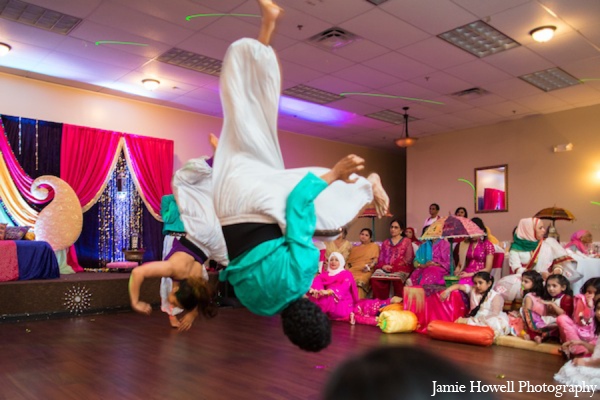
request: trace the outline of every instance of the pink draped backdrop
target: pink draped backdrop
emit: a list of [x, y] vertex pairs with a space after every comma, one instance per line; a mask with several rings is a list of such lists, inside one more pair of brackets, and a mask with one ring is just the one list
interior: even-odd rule
[[71, 186], [77, 195], [83, 208], [89, 204], [96, 196], [102, 187], [111, 171], [112, 164], [122, 133], [64, 124], [62, 137], [60, 177]]
[[33, 179], [27, 175], [17, 160], [11, 148], [5, 133], [3, 124], [0, 124], [0, 151], [2, 154], [12, 179], [23, 198], [34, 204], [42, 204], [48, 202], [53, 198], [53, 192], [51, 191], [47, 199], [41, 200], [36, 199], [31, 193], [31, 188], [33, 181]]
[[173, 161], [174, 145], [173, 141], [168, 140], [144, 137], [133, 135], [125, 135], [125, 141], [130, 157], [131, 163], [131, 167], [139, 183], [140, 189], [147, 202], [154, 214], [160, 215], [160, 209], [162, 196], [173, 193], [170, 185], [173, 168]]

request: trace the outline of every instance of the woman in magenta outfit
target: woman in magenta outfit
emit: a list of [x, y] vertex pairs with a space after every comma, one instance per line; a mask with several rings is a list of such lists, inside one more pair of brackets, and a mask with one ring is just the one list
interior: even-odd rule
[[421, 286], [426, 285], [445, 285], [444, 276], [450, 275], [450, 243], [444, 239], [437, 239], [423, 242], [416, 253], [413, 265], [415, 269], [407, 281], [407, 286], [412, 286], [417, 285]]
[[394, 219], [390, 225], [390, 230], [391, 238], [382, 243], [380, 255], [375, 272], [371, 278], [371, 283], [373, 298], [382, 299], [389, 299], [390, 285], [393, 285], [395, 296], [402, 296], [405, 282], [414, 269], [413, 265], [414, 253], [411, 240], [402, 236], [404, 225], [401, 221]]
[[354, 303], [359, 300], [358, 291], [354, 278], [351, 272], [344, 269], [345, 261], [342, 255], [337, 252], [332, 252], [328, 261], [328, 268], [320, 274], [316, 276], [309, 292], [309, 299], [319, 306], [327, 315], [331, 320], [349, 320], [350, 315], [353, 311]]
[[[455, 275], [460, 277], [459, 284], [473, 285], [472, 277], [479, 271], [491, 272], [495, 250], [494, 245], [484, 236], [471, 240], [468, 247], [466, 257], [465, 266], [459, 264], [456, 268]], [[487, 232], [485, 226], [480, 218], [473, 218], [472, 220], [483, 232]]]
[[[337, 252], [333, 252], [328, 261], [328, 269], [315, 277], [312, 286], [308, 293], [308, 298], [322, 309], [331, 320], [350, 321], [353, 325], [355, 321], [362, 324], [376, 325], [375, 318], [380, 308], [390, 304], [390, 300], [359, 299], [357, 287], [353, 276], [351, 272], [344, 269], [345, 261], [342, 255]], [[396, 302], [400, 301], [399, 297], [392, 302]]]

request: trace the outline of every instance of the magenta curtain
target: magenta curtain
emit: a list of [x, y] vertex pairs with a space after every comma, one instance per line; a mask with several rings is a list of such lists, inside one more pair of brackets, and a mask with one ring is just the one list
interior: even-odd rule
[[4, 126], [0, 123], [0, 151], [3, 156], [8, 169], [14, 183], [23, 197], [30, 202], [36, 204], [42, 204], [48, 202], [53, 198], [54, 194], [51, 192], [47, 199], [41, 200], [36, 199], [31, 193], [31, 188], [33, 181], [33, 179], [27, 175], [17, 160], [8, 141], [4, 130]]
[[170, 186], [173, 169], [174, 142], [169, 140], [132, 135], [125, 135], [125, 143], [130, 160], [130, 165], [137, 181], [139, 190], [142, 197], [156, 219], [160, 218], [160, 208], [162, 196], [173, 193]]
[[77, 195], [84, 210], [97, 201], [96, 196], [98, 196], [107, 180], [107, 176], [111, 172], [117, 151], [119, 147], [119, 141], [123, 134], [118, 132], [108, 131], [92, 128], [64, 124], [61, 151], [61, 178], [71, 186]]

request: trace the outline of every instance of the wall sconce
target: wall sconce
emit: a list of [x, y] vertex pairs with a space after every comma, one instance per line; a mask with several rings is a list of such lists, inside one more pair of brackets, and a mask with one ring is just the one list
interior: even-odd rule
[[12, 48], [11, 46], [5, 43], [0, 43], [0, 57], [3, 56], [5, 56]]
[[563, 144], [557, 145], [553, 147], [553, 151], [556, 153], [559, 152], [563, 152], [572, 151], [574, 147], [572, 143], [567, 143], [569, 144]]
[[153, 79], [143, 79], [142, 82], [145, 88], [148, 90], [152, 91], [156, 89], [160, 85], [160, 81]]
[[533, 29], [529, 33], [535, 41], [542, 43], [546, 42], [552, 39], [554, 35], [556, 28], [555, 26], [544, 26]]

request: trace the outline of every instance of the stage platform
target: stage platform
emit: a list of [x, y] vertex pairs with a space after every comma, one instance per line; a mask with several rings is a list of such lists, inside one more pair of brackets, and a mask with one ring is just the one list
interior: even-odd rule
[[[0, 322], [30, 319], [45, 319], [53, 317], [87, 315], [126, 310], [130, 310], [130, 305], [128, 293], [129, 272], [84, 272], [70, 275], [62, 275], [57, 279], [4, 282], [0, 283]], [[160, 285], [160, 277], [145, 280], [139, 298], [157, 307], [160, 303], [159, 289]]]
[[[0, 323], [6, 321], [34, 320], [58, 317], [67, 317], [125, 311], [131, 311], [128, 292], [128, 285], [130, 272], [84, 272], [70, 275], [62, 275], [57, 279], [16, 281], [0, 283]], [[209, 283], [216, 291], [216, 302], [221, 307], [240, 307], [230, 285], [218, 281], [218, 273], [209, 271]], [[160, 278], [151, 278], [145, 280], [141, 288], [140, 299], [151, 304], [155, 310], [160, 307]]]

